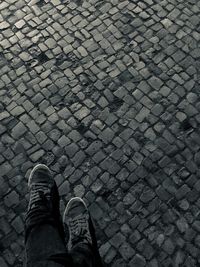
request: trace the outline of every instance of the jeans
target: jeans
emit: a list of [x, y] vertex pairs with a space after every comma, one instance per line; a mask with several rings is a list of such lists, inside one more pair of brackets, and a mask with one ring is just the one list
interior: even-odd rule
[[27, 212], [25, 223], [25, 267], [97, 267], [101, 267], [103, 266], [99, 255], [95, 233], [91, 218], [90, 218], [89, 222], [89, 226], [93, 242], [93, 245], [81, 243], [76, 244], [70, 252], [67, 251], [65, 242], [65, 238], [64, 229], [61, 221], [61, 217], [59, 211], [59, 197], [57, 187], [55, 183], [52, 192], [52, 201], [48, 201], [45, 199], [41, 199], [41, 202], [36, 205], [37, 206]]

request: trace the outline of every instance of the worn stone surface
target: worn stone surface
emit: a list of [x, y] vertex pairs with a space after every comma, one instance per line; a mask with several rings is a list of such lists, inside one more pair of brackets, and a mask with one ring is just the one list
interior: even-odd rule
[[108, 266], [200, 266], [200, 213], [200, 178], [199, 174], [200, 156], [200, 101], [199, 97], [200, 79], [200, 5], [198, 0], [104, 0], [78, 0], [28, 1], [6, 0], [0, 2], [0, 197], [0, 245], [1, 251], [0, 266], [22, 266], [24, 245], [23, 240], [24, 217], [28, 202], [27, 180], [32, 167], [39, 162], [47, 163], [55, 176], [61, 197], [61, 211], [72, 196], [80, 196], [86, 200], [96, 224], [101, 256]]

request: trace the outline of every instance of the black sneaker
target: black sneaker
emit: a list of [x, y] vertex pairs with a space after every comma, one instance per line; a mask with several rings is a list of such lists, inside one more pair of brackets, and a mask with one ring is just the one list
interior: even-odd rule
[[[52, 193], [51, 192], [54, 185], [54, 180], [50, 170], [46, 165], [42, 164], [37, 164], [33, 169], [30, 174], [28, 181], [28, 185], [30, 192], [30, 198], [28, 208], [28, 212], [33, 209], [37, 207], [40, 202], [46, 198], [47, 201], [50, 201]], [[49, 204], [51, 206], [50, 202]]]
[[77, 245], [83, 243], [81, 244], [86, 244], [91, 248], [95, 261], [95, 265], [96, 267], [100, 267], [102, 266], [101, 259], [99, 254], [95, 232], [91, 217], [89, 213], [88, 209], [84, 200], [78, 197], [73, 197], [68, 203], [65, 209], [63, 217], [63, 222], [66, 234], [66, 238], [68, 250], [69, 252]]
[[61, 238], [64, 240], [64, 231], [60, 215], [59, 208], [59, 196], [57, 186], [53, 178], [53, 176], [50, 170], [46, 165], [42, 164], [37, 164], [33, 169], [30, 174], [28, 181], [28, 186], [30, 193], [30, 198], [28, 206], [28, 209], [26, 217], [26, 226], [29, 232], [35, 224], [39, 224], [45, 222], [50, 223], [56, 226], [60, 233]]
[[78, 197], [73, 197], [68, 203], [64, 212], [63, 219], [64, 226], [68, 228], [69, 239], [68, 242], [68, 251], [71, 251], [72, 247], [79, 242], [88, 244], [92, 245], [92, 238], [90, 234], [89, 227], [89, 215], [87, 207], [85, 203], [82, 199]]

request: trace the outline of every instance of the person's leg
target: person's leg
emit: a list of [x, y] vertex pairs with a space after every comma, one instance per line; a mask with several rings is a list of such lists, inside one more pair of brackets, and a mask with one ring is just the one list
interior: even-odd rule
[[74, 266], [79, 267], [102, 267], [102, 262], [99, 254], [95, 232], [93, 224], [89, 212], [85, 203], [81, 198], [75, 197], [70, 200], [66, 207], [63, 217], [63, 221], [65, 229], [66, 238], [68, 242], [68, 250], [73, 260]]
[[66, 254], [66, 249], [64, 241], [64, 230], [60, 219], [59, 206], [59, 197], [57, 187], [49, 169], [46, 165], [38, 164], [33, 169], [29, 178], [28, 185], [30, 192], [30, 198], [25, 223], [25, 256], [26, 260], [25, 265], [27, 267], [42, 267], [47, 266], [53, 267], [70, 266], [70, 263], [66, 264], [71, 260]]

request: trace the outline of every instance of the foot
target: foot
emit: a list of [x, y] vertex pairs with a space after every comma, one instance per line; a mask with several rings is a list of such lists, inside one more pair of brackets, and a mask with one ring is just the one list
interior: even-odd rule
[[89, 213], [87, 207], [85, 203], [82, 198], [77, 197], [73, 197], [69, 202], [66, 207], [65, 212], [64, 210], [63, 221], [64, 227], [68, 233], [68, 251], [71, 251], [74, 246], [81, 243], [92, 245], [92, 237], [90, 232], [89, 223]]
[[52, 175], [50, 170], [46, 165], [42, 164], [37, 164], [33, 169], [30, 174], [28, 181], [28, 185], [30, 192], [30, 199], [28, 207], [28, 211], [29, 211], [37, 207], [42, 203], [44, 203], [44, 201], [50, 205], [51, 195], [52, 197], [52, 191], [54, 184], [55, 183]]
[[30, 174], [28, 181], [28, 186], [30, 193], [30, 198], [28, 206], [28, 210], [26, 216], [26, 229], [27, 227], [26, 236], [27, 236], [33, 226], [43, 223], [50, 223], [55, 226], [58, 230], [61, 238], [64, 243], [64, 231], [59, 208], [59, 198], [58, 189], [56, 184], [53, 178], [53, 176], [50, 170], [46, 165], [42, 164], [37, 164], [33, 169]]

